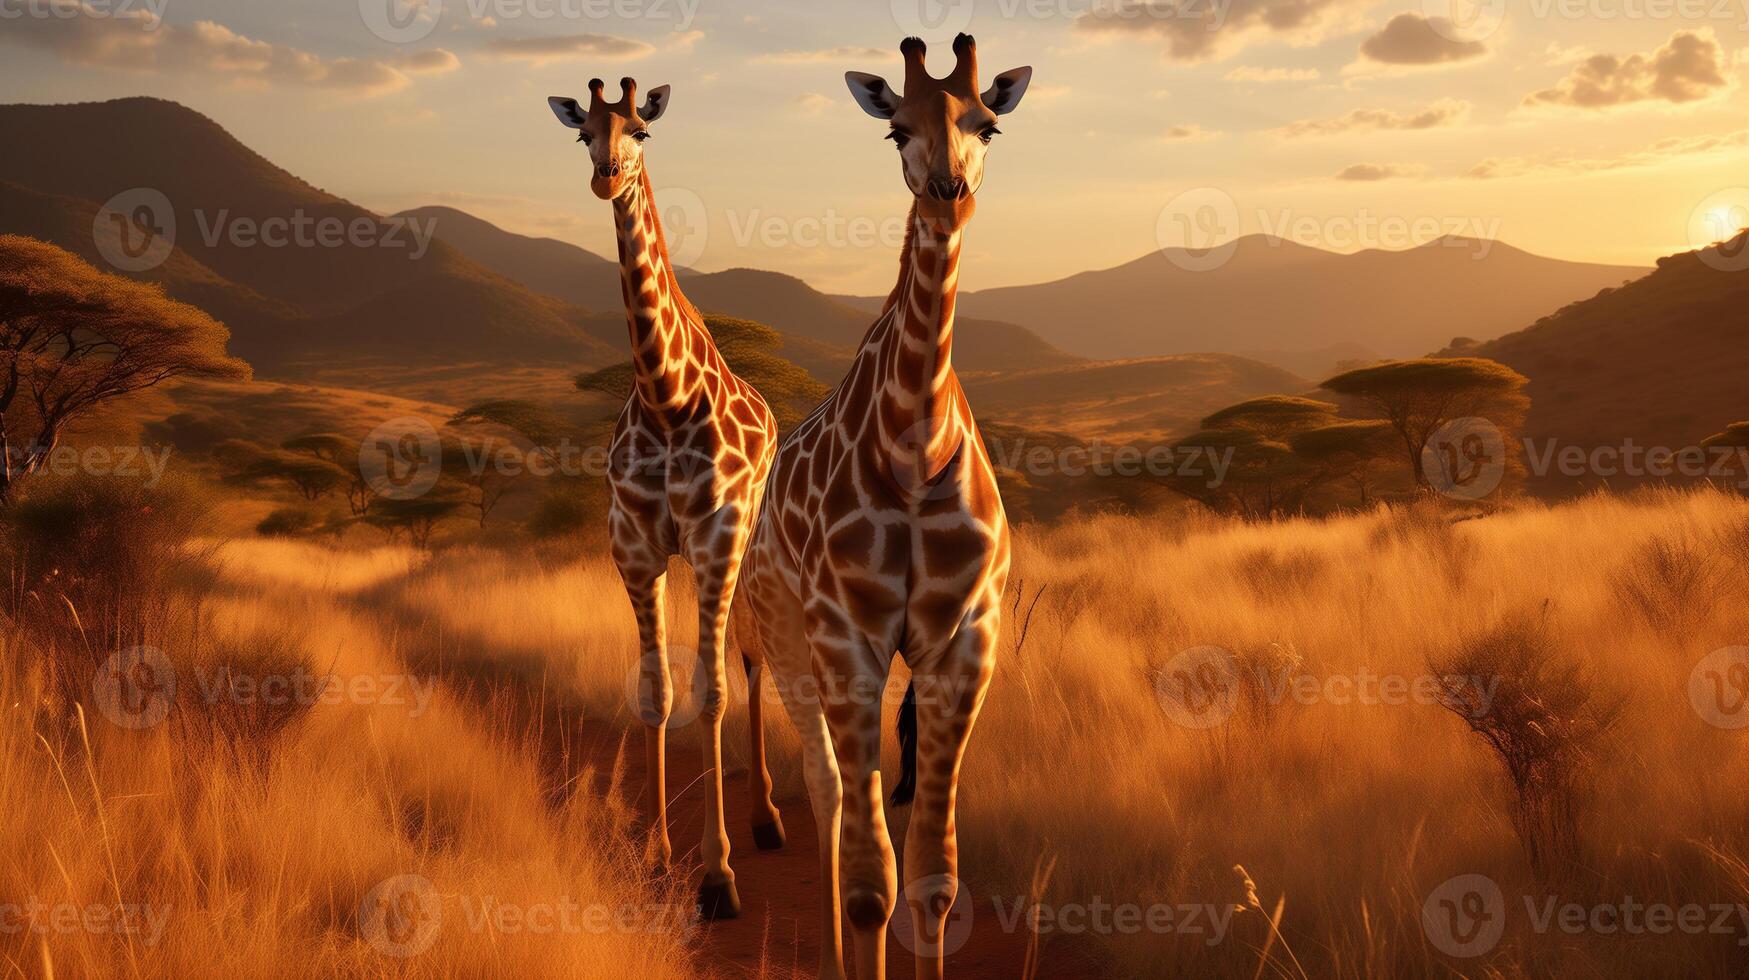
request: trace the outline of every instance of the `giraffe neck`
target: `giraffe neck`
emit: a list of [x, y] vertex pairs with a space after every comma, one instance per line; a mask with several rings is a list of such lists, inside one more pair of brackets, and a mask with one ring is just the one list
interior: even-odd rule
[[961, 232], [941, 230], [912, 211], [897, 284], [887, 302], [886, 329], [872, 332], [864, 347], [876, 357], [878, 390], [872, 404], [883, 448], [891, 460], [907, 459], [920, 475], [933, 476], [957, 450], [964, 433], [958, 409], [962, 395], [951, 363]]
[[695, 345], [703, 343], [700, 317], [678, 288], [646, 170], [635, 184], [613, 201], [623, 293], [629, 326], [635, 382], [634, 394], [657, 418], [666, 418], [689, 404], [702, 375], [692, 365], [700, 361]]

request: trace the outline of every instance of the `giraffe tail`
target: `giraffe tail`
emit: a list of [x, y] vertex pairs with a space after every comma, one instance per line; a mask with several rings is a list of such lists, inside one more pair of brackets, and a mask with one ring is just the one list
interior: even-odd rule
[[898, 716], [897, 731], [901, 752], [901, 764], [900, 775], [889, 798], [890, 806], [906, 806], [914, 800], [916, 788], [917, 744], [917, 713], [915, 684], [913, 680], [908, 686]]

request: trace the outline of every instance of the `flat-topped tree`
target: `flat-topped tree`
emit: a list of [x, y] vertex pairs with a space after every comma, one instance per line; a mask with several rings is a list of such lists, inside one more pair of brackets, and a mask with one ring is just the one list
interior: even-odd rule
[[9, 502], [19, 480], [41, 469], [71, 423], [103, 404], [178, 377], [244, 379], [250, 376], [249, 365], [226, 354], [229, 330], [199, 309], [167, 298], [160, 287], [104, 273], [67, 251], [33, 238], [0, 234], [0, 503]]
[[1201, 421], [1200, 427], [1205, 430], [1236, 428], [1251, 430], [1272, 437], [1281, 437], [1294, 432], [1327, 424], [1335, 420], [1339, 406], [1332, 403], [1298, 396], [1269, 395], [1247, 400], [1217, 411]]
[[1358, 489], [1360, 507], [1369, 506], [1374, 472], [1380, 460], [1394, 453], [1394, 431], [1390, 423], [1383, 420], [1342, 420], [1292, 433], [1287, 441], [1296, 456], [1314, 467], [1319, 483], [1343, 479], [1349, 480]]
[[1418, 488], [1431, 486], [1423, 464], [1423, 456], [1432, 435], [1448, 422], [1472, 417], [1486, 420], [1505, 436], [1519, 429], [1530, 403], [1523, 391], [1527, 378], [1503, 364], [1483, 358], [1461, 357], [1388, 361], [1342, 373], [1323, 382], [1320, 388], [1355, 399], [1389, 423], [1401, 439]]

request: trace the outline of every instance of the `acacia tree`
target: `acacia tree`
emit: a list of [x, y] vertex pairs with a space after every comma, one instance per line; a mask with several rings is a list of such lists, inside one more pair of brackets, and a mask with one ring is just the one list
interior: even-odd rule
[[1401, 440], [1418, 488], [1431, 486], [1423, 461], [1430, 438], [1446, 423], [1469, 417], [1485, 418], [1508, 440], [1521, 426], [1530, 401], [1522, 391], [1528, 379], [1503, 364], [1483, 358], [1463, 357], [1388, 361], [1342, 373], [1323, 382], [1321, 388], [1353, 398], [1390, 424]]
[[104, 273], [67, 251], [33, 238], [0, 234], [0, 504], [9, 502], [20, 480], [39, 470], [52, 454], [69, 425], [102, 404], [180, 377], [247, 379], [250, 367], [225, 353], [230, 332], [200, 309], [168, 299], [159, 287]]
[[[1727, 425], [1723, 430], [1708, 437], [1701, 442], [1702, 448], [1713, 453], [1727, 454], [1722, 461], [1722, 469], [1728, 472], [1739, 472], [1744, 480], [1749, 480], [1749, 421], [1739, 421]], [[1737, 483], [1737, 489], [1743, 489], [1744, 483]]]
[[1340, 420], [1292, 434], [1288, 441], [1295, 455], [1317, 468], [1317, 484], [1346, 479], [1357, 488], [1361, 508], [1369, 505], [1374, 472], [1380, 460], [1393, 452], [1393, 430], [1388, 422], [1381, 420]]
[[1211, 460], [1218, 458], [1229, 460], [1220, 483], [1211, 487], [1203, 476], [1192, 474], [1176, 476], [1167, 483], [1172, 489], [1217, 509], [1232, 509], [1252, 517], [1299, 509], [1319, 472], [1291, 451], [1290, 440], [1295, 434], [1335, 421], [1337, 405], [1299, 396], [1271, 395], [1247, 400], [1217, 411], [1201, 420], [1201, 430], [1179, 442], [1179, 451], [1195, 450]]
[[345, 490], [350, 512], [354, 518], [365, 516], [377, 495], [358, 462], [360, 447], [359, 442], [335, 433], [321, 432], [290, 438], [281, 442], [281, 448], [289, 452], [305, 454], [338, 467], [346, 473]]

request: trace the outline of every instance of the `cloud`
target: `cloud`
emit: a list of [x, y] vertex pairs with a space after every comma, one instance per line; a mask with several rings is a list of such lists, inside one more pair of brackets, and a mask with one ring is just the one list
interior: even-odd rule
[[813, 115], [821, 113], [832, 105], [832, 100], [819, 93], [813, 92], [806, 92], [797, 96], [794, 101], [797, 107], [806, 114]]
[[896, 51], [864, 46], [841, 46], [827, 49], [777, 52], [758, 55], [751, 60], [755, 63], [766, 64], [811, 64], [841, 62], [883, 61], [897, 59]]
[[1163, 54], [1170, 59], [1193, 62], [1225, 57], [1253, 41], [1272, 38], [1302, 44], [1319, 42], [1340, 26], [1349, 14], [1365, 4], [1358, 0], [1218, 0], [1119, 0], [1111, 4], [1098, 4], [1075, 19], [1075, 29], [1092, 35], [1149, 39], [1165, 45]]
[[1233, 69], [1223, 76], [1224, 80], [1230, 82], [1270, 83], [1312, 81], [1320, 78], [1320, 72], [1317, 68], [1291, 69], [1281, 67], [1265, 68], [1250, 66], [1242, 66]]
[[1210, 131], [1197, 124], [1182, 124], [1171, 126], [1161, 136], [1162, 141], [1179, 142], [1200, 142], [1213, 139], [1223, 134], [1216, 131]]
[[1525, 106], [1558, 106], [1599, 109], [1648, 101], [1660, 101], [1679, 104], [1703, 99], [1732, 86], [1725, 74], [1729, 61], [1710, 28], [1697, 31], [1677, 31], [1662, 48], [1648, 54], [1633, 54], [1624, 58], [1606, 54], [1591, 55], [1578, 63], [1556, 86], [1530, 94], [1524, 101]]
[[444, 73], [461, 65], [455, 54], [439, 48], [391, 59], [326, 58], [305, 50], [249, 38], [207, 19], [182, 25], [158, 22], [147, 10], [99, 12], [77, 0], [49, 0], [55, 16], [13, 18], [6, 22], [0, 41], [51, 52], [71, 64], [149, 74], [185, 73], [216, 76], [245, 84], [301, 85], [367, 96], [380, 95], [407, 87], [412, 75]]
[[1455, 125], [1466, 117], [1471, 107], [1470, 103], [1459, 100], [1445, 99], [1434, 103], [1421, 111], [1410, 114], [1404, 114], [1384, 109], [1357, 109], [1339, 117], [1327, 119], [1306, 119], [1293, 122], [1277, 131], [1284, 137], [1324, 136], [1353, 131], [1388, 130], [1423, 130]]
[[1479, 58], [1487, 53], [1487, 47], [1479, 40], [1465, 39], [1449, 19], [1438, 17], [1426, 17], [1413, 13], [1401, 13], [1392, 18], [1383, 28], [1362, 42], [1360, 52], [1364, 59], [1381, 64], [1393, 65], [1424, 66], [1447, 64]]
[[610, 60], [633, 60], [647, 56], [656, 50], [653, 46], [645, 42], [609, 35], [585, 33], [576, 35], [509, 39], [495, 39], [487, 42], [481, 50], [498, 59], [521, 61], [539, 67], [550, 63], [590, 58]]
[[1370, 182], [1417, 176], [1425, 172], [1425, 168], [1418, 165], [1386, 164], [1374, 164], [1365, 163], [1352, 165], [1333, 175], [1337, 181], [1360, 182]]
[[1468, 170], [1467, 176], [1477, 179], [1493, 179], [1532, 176], [1552, 176], [1593, 173], [1662, 164], [1674, 158], [1713, 153], [1723, 153], [1749, 149], [1749, 128], [1725, 134], [1664, 138], [1641, 149], [1612, 158], [1558, 158], [1542, 160], [1528, 160], [1524, 158], [1488, 158]]

